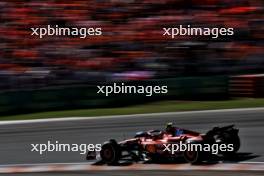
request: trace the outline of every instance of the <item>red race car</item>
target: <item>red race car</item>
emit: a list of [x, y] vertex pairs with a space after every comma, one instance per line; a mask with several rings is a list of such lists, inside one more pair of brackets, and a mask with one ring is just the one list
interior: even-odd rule
[[[193, 164], [205, 161], [210, 161], [213, 155], [227, 155], [234, 154], [240, 149], [240, 140], [238, 134], [239, 129], [235, 129], [233, 125], [222, 127], [216, 127], [204, 134], [197, 132], [175, 127], [170, 122], [165, 131], [158, 130], [154, 130], [136, 133], [135, 137], [130, 139], [118, 142], [116, 140], [112, 139], [103, 144], [100, 152], [101, 162], [111, 165], [117, 164], [121, 160], [129, 157], [134, 161], [160, 161], [161, 159], [170, 160], [181, 158], [184, 158], [185, 161]], [[96, 158], [96, 153], [92, 152], [88, 152], [87, 156], [87, 160], [94, 159]]]

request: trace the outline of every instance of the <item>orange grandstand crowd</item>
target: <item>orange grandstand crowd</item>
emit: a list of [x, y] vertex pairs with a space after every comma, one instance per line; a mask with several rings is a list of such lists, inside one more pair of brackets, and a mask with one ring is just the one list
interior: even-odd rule
[[[0, 89], [21, 88], [35, 88], [45, 86], [72, 84], [91, 84], [111, 80], [134, 80], [203, 75], [221, 74], [259, 73], [264, 71], [264, 47], [263, 43], [264, 17], [264, 2], [257, 0], [133, 0], [78, 0], [74, 1], [58, 0], [1, 0], [0, 5], [0, 78]], [[234, 36], [214, 39], [203, 36], [180, 36], [174, 39], [167, 38], [162, 35], [164, 28], [178, 25], [190, 25], [208, 27], [234, 27]], [[84, 38], [68, 36], [47, 36], [41, 39], [31, 35], [31, 28], [42, 27], [48, 25], [57, 25], [61, 27], [102, 27], [103, 35]]]

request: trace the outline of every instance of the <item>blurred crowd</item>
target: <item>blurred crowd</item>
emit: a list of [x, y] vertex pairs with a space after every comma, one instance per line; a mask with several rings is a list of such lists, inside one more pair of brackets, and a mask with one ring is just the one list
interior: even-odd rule
[[[264, 1], [258, 0], [77, 0], [73, 1], [59, 0], [0, 0], [0, 89], [34, 88], [57, 85], [90, 84], [112, 80], [135, 80], [204, 75], [219, 75], [249, 73], [264, 73], [264, 47], [263, 43], [264, 35]], [[233, 27], [236, 35], [214, 39], [206, 37], [183, 36], [173, 39], [162, 36], [164, 27], [174, 27], [178, 25], [188, 25], [204, 27]], [[41, 27], [46, 25], [58, 25], [62, 27], [101, 27], [104, 35], [90, 37], [83, 39], [77, 37], [49, 36], [41, 39], [31, 35], [31, 27]]]

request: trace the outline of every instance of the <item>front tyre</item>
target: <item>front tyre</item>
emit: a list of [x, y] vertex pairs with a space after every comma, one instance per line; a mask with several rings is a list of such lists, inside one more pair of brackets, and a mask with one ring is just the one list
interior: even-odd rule
[[109, 165], [112, 165], [117, 164], [121, 156], [120, 148], [119, 147], [116, 141], [115, 140], [111, 140], [109, 141], [104, 144], [103, 144], [102, 148], [100, 152], [100, 154], [102, 161]]

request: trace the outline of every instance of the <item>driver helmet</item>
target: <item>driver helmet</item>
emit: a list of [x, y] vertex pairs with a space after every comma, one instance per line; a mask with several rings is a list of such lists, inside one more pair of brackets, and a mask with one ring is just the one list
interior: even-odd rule
[[166, 130], [167, 132], [171, 130], [173, 128], [173, 124], [174, 123], [170, 122], [166, 124]]

